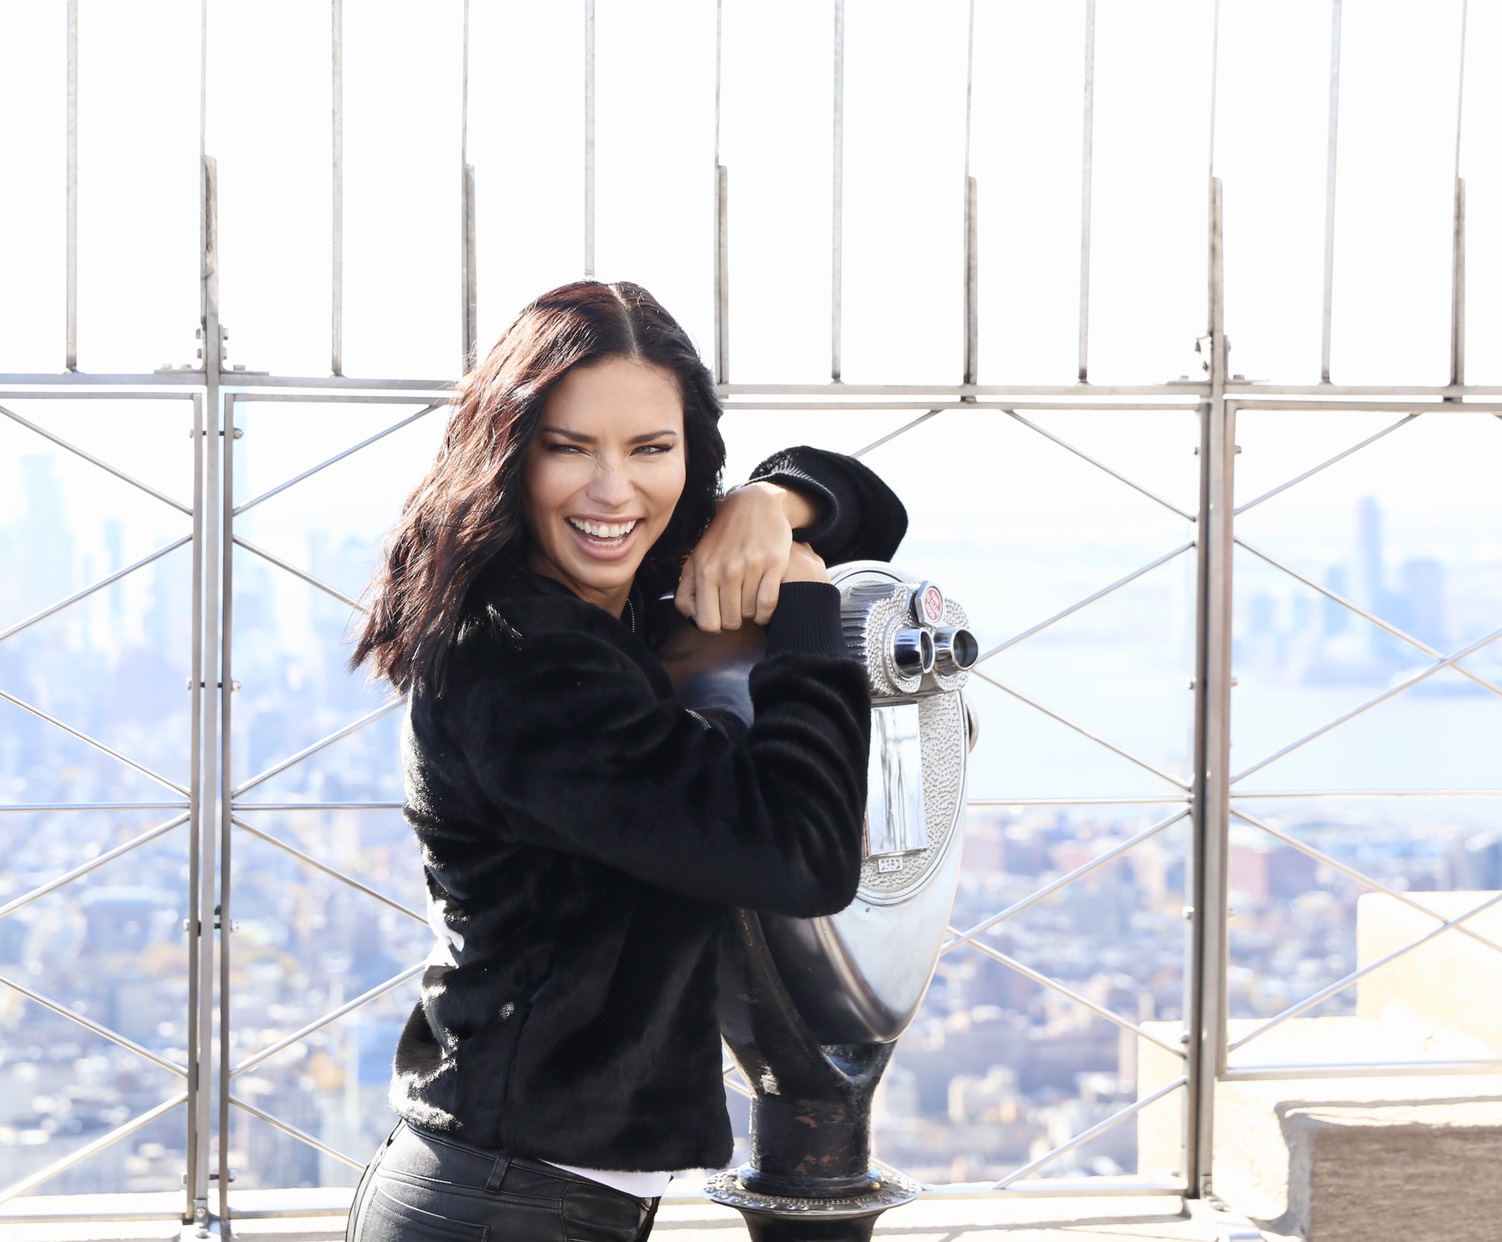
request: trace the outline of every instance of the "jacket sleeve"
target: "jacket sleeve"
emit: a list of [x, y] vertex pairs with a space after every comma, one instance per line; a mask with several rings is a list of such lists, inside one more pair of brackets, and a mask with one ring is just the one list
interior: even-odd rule
[[779, 451], [756, 467], [749, 480], [774, 482], [805, 494], [823, 506], [824, 517], [812, 527], [794, 533], [810, 544], [828, 565], [863, 559], [890, 560], [907, 531], [907, 513], [901, 501], [880, 477], [855, 458], [805, 445]]
[[795, 651], [774, 654], [756, 665], [749, 676], [755, 719], [744, 736], [712, 728], [674, 700], [665, 676], [658, 681], [623, 647], [620, 637], [592, 621], [558, 625], [515, 644], [487, 643], [491, 658], [465, 661], [450, 702], [453, 736], [484, 797], [518, 841], [578, 855], [705, 901], [803, 916], [833, 913], [853, 900], [861, 863], [871, 705], [865, 670], [854, 661]]

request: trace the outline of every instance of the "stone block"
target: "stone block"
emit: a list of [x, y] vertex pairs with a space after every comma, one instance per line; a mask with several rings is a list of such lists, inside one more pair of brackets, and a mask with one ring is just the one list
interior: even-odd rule
[[[1487, 1055], [1476, 1039], [1397, 1020], [1333, 1017], [1290, 1020], [1264, 1032], [1244, 1046], [1242, 1064], [1257, 1063], [1259, 1077], [1217, 1083], [1212, 1184], [1215, 1195], [1270, 1234], [1308, 1242], [1354, 1242], [1375, 1236], [1400, 1237], [1409, 1242], [1496, 1242], [1502, 1228], [1502, 1075], [1352, 1076], [1333, 1067], [1365, 1062], [1466, 1061]], [[1139, 1114], [1139, 1170], [1148, 1177], [1178, 1174], [1183, 1167], [1182, 1138], [1186, 1093], [1179, 1090]], [[1183, 1061], [1145, 1039], [1138, 1049], [1139, 1095], [1144, 1097], [1183, 1074]], [[1279, 1066], [1331, 1065], [1329, 1077], [1276, 1077]], [[1147, 1026], [1165, 1044], [1177, 1037], [1178, 1024], [1156, 1023]], [[1260, 1024], [1242, 1020], [1231, 1023], [1232, 1043], [1252, 1034]]]

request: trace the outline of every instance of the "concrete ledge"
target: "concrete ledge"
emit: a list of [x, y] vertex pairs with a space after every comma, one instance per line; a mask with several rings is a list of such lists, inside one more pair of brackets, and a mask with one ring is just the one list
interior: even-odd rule
[[1314, 1242], [1352, 1242], [1378, 1235], [1413, 1242], [1494, 1242], [1502, 1227], [1502, 1082], [1493, 1082], [1493, 1098], [1428, 1101], [1296, 1102], [1278, 1108], [1290, 1164], [1288, 1203], [1284, 1218], [1268, 1224]]
[[[1355, 1076], [1332, 1069], [1330, 1077], [1294, 1077], [1295, 1066], [1485, 1060], [1492, 1052], [1473, 1036], [1394, 1019], [1333, 1017], [1287, 1021], [1250, 1041], [1242, 1055], [1257, 1060], [1260, 1077], [1221, 1081], [1216, 1090], [1213, 1185], [1215, 1195], [1271, 1235], [1311, 1242], [1364, 1242], [1373, 1237], [1403, 1238], [1404, 1242], [1495, 1242], [1502, 1234], [1502, 1074]], [[1144, 1110], [1138, 1128], [1143, 1170], [1173, 1172], [1181, 1166], [1182, 1092]], [[1182, 1063], [1143, 1040], [1138, 1090], [1145, 1095], [1183, 1072]], [[1257, 1023], [1231, 1022], [1232, 1043], [1254, 1032]], [[1270, 1077], [1283, 1064], [1291, 1076]], [[1163, 1023], [1163, 1038], [1178, 1029]]]

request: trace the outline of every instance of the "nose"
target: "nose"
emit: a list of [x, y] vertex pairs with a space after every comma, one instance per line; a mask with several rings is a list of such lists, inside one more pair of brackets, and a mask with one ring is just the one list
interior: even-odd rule
[[603, 507], [618, 508], [628, 503], [632, 493], [631, 484], [623, 465], [597, 457], [596, 465], [586, 490], [589, 499]]

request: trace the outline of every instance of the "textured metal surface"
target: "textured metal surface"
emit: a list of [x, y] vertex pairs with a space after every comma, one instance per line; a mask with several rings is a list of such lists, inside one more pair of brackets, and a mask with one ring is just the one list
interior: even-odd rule
[[966, 736], [962, 705], [957, 693], [930, 696], [918, 702], [923, 760], [922, 776], [926, 833], [921, 851], [903, 857], [901, 870], [882, 869], [875, 858], [868, 858], [863, 866], [858, 900], [884, 905], [905, 897], [926, 880], [957, 842], [965, 778]]

